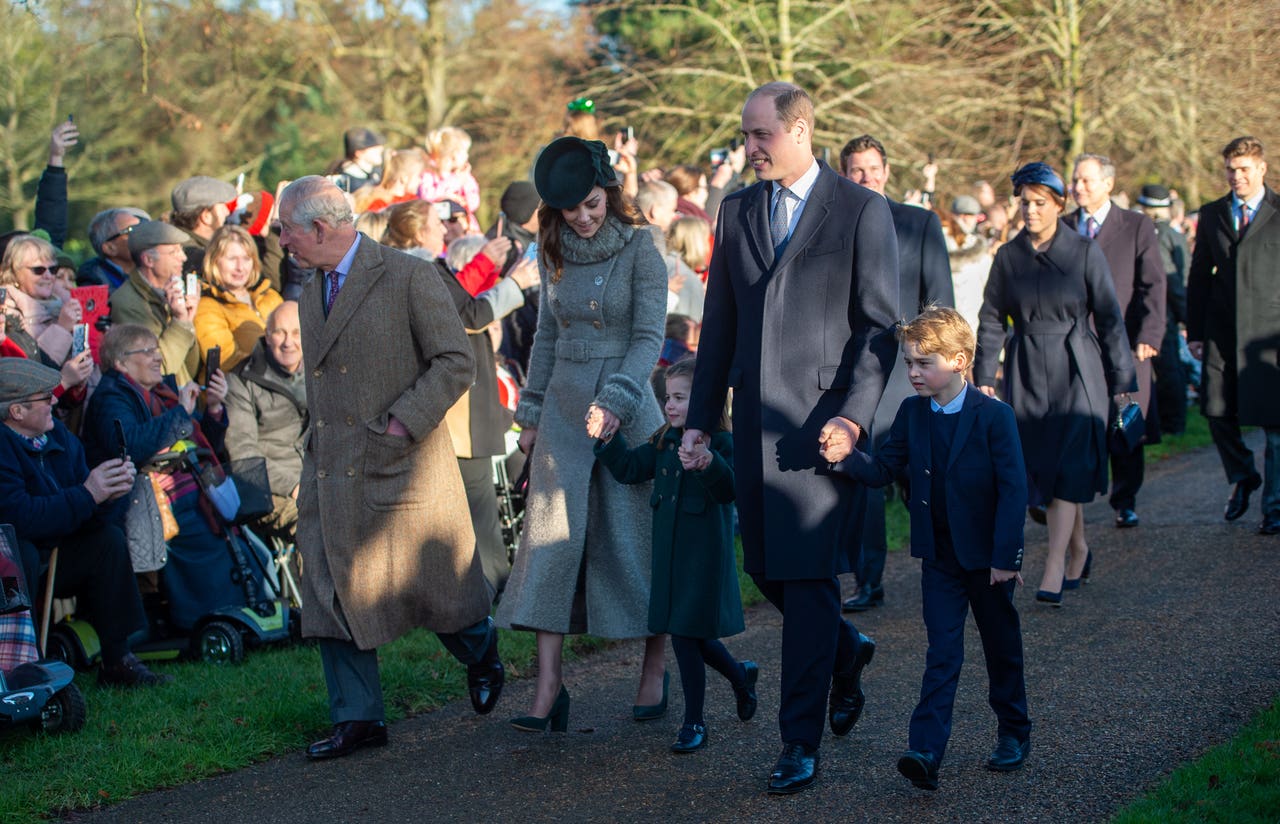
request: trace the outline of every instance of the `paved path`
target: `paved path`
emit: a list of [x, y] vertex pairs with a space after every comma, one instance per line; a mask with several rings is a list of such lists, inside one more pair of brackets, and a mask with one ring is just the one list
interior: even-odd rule
[[760, 711], [750, 724], [735, 720], [729, 687], [709, 673], [709, 747], [693, 756], [674, 757], [666, 749], [680, 721], [678, 689], [668, 719], [643, 725], [629, 720], [641, 647], [631, 642], [566, 667], [566, 684], [574, 699], [569, 734], [539, 736], [514, 731], [504, 721], [530, 706], [533, 681], [512, 682], [493, 717], [476, 718], [465, 700], [391, 727], [392, 745], [330, 763], [309, 764], [298, 752], [238, 772], [146, 796], [73, 819], [77, 821], [271, 822], [576, 821], [731, 821], [954, 822], [1103, 821], [1177, 765], [1227, 738], [1280, 692], [1280, 537], [1258, 536], [1258, 498], [1242, 521], [1227, 525], [1219, 514], [1229, 490], [1211, 448], [1151, 466], [1140, 501], [1141, 528], [1117, 532], [1104, 501], [1085, 510], [1095, 558], [1094, 579], [1057, 611], [1035, 604], [1032, 598], [1044, 555], [1045, 528], [1027, 523], [1027, 582], [1016, 595], [1023, 616], [1030, 709], [1035, 724], [1031, 760], [1023, 772], [998, 776], [982, 768], [995, 737], [977, 633], [971, 626], [952, 739], [936, 794], [916, 791], [895, 772], [923, 667], [924, 631], [919, 616], [918, 565], [903, 553], [892, 554], [886, 575], [888, 603], [859, 622], [880, 648], [864, 678], [868, 710], [846, 739], [825, 738], [820, 785], [798, 796], [777, 799], [762, 793], [767, 775], [780, 747], [776, 731], [779, 617], [768, 605], [748, 612], [748, 632], [729, 640], [732, 652], [761, 662]]

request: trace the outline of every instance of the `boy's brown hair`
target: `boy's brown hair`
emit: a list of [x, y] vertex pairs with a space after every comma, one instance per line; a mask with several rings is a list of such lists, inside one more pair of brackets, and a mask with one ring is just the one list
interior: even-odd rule
[[897, 338], [902, 344], [915, 343], [923, 354], [938, 354], [948, 358], [954, 357], [956, 353], [963, 352], [966, 356], [968, 363], [972, 364], [976, 347], [976, 339], [972, 327], [955, 309], [931, 304], [914, 319], [905, 323], [898, 323]]

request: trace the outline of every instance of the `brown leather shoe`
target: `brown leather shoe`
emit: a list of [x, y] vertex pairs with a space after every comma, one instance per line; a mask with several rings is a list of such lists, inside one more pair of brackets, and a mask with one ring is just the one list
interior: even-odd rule
[[383, 721], [347, 721], [336, 724], [330, 737], [316, 742], [309, 746], [306, 753], [309, 759], [316, 760], [343, 757], [364, 746], [385, 746], [388, 740], [387, 729]]
[[99, 673], [99, 683], [106, 686], [121, 686], [125, 687], [152, 686], [173, 682], [173, 676], [166, 674], [158, 674], [151, 671], [133, 653], [129, 653], [114, 664], [102, 663]]

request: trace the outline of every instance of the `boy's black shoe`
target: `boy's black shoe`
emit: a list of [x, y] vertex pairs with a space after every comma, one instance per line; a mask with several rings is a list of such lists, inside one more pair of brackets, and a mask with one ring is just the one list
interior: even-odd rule
[[741, 663], [744, 673], [744, 681], [742, 687], [734, 687], [737, 715], [741, 721], [749, 721], [755, 714], [758, 703], [758, 698], [756, 690], [756, 685], [758, 678], [758, 667], [755, 662], [744, 659]]
[[936, 758], [930, 753], [925, 753], [914, 751], [908, 751], [898, 760], [897, 767], [899, 772], [918, 788], [933, 791], [938, 789], [938, 764]]
[[1262, 485], [1262, 477], [1256, 473], [1250, 477], [1236, 483], [1224, 511], [1224, 520], [1233, 521], [1241, 517], [1248, 510], [1251, 493]]
[[1011, 735], [1000, 735], [995, 749], [991, 754], [987, 763], [988, 769], [1000, 772], [1011, 772], [1021, 769], [1029, 755], [1030, 747], [1030, 740], [1021, 741]]
[[674, 743], [670, 747], [672, 752], [680, 754], [692, 753], [704, 746], [707, 738], [707, 732], [704, 724], [691, 724], [685, 723], [681, 728]]

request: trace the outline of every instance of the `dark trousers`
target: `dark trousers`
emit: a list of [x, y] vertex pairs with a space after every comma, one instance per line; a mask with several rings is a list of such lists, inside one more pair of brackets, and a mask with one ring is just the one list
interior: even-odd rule
[[[116, 524], [95, 524], [58, 540], [59, 554], [55, 578], [54, 595], [60, 598], [77, 597], [77, 610], [93, 627], [98, 636], [104, 662], [114, 663], [129, 652], [128, 639], [132, 633], [146, 628], [146, 619], [132, 568], [126, 539], [122, 530]], [[30, 543], [19, 541], [23, 570], [32, 603], [39, 604], [43, 590], [40, 577], [48, 556]]]
[[501, 594], [510, 575], [511, 565], [503, 539], [499, 520], [498, 503], [491, 459], [487, 457], [473, 458], [459, 458], [458, 463], [467, 496], [471, 519], [476, 539], [476, 550], [481, 560], [483, 573], [495, 596]]
[[1110, 454], [1111, 476], [1111, 491], [1109, 502], [1113, 510], [1136, 509], [1136, 496], [1142, 485], [1145, 473], [1144, 446], [1140, 444], [1133, 451], [1123, 455]]
[[892, 503], [895, 487], [891, 485], [880, 489], [868, 489], [865, 498], [866, 502], [862, 535], [861, 554], [855, 573], [856, 579], [862, 589], [879, 589], [882, 584], [882, 578], [887, 558], [886, 507]]
[[1153, 360], [1156, 383], [1155, 388], [1161, 432], [1172, 435], [1180, 435], [1185, 431], [1188, 396], [1188, 377], [1186, 369], [1181, 360], [1179, 348], [1180, 334], [1177, 329], [1177, 324], [1170, 321], [1169, 328], [1158, 354]]
[[923, 617], [927, 628], [928, 648], [919, 702], [912, 715], [909, 728], [909, 749], [933, 754], [941, 761], [950, 735], [954, 700], [964, 656], [964, 635], [968, 610], [972, 610], [982, 641], [989, 681], [989, 702], [998, 719], [998, 732], [1026, 741], [1030, 732], [1023, 668], [1023, 652], [1019, 615], [1013, 604], [1014, 581], [994, 586], [990, 584], [990, 570], [965, 571], [945, 548], [934, 561], [922, 560]]
[[[361, 649], [347, 639], [320, 638], [319, 643], [324, 674], [329, 696], [331, 722], [336, 724], [348, 721], [382, 721], [385, 716], [376, 649]], [[457, 633], [436, 633], [442, 644], [457, 660], [465, 665], [478, 664], [483, 660], [491, 644], [497, 644], [496, 631], [490, 618], [486, 618]]]
[[[1244, 443], [1238, 417], [1208, 417], [1211, 436], [1217, 449], [1229, 483], [1236, 484], [1258, 475], [1253, 453]], [[1262, 490], [1263, 516], [1280, 514], [1280, 427], [1263, 427], [1265, 435], [1264, 460], [1264, 484]]]
[[833, 673], [844, 673], [852, 667], [861, 642], [854, 626], [840, 616], [840, 585], [837, 579], [797, 580], [774, 581], [753, 575], [753, 579], [760, 591], [783, 615], [783, 629], [781, 667], [781, 705], [779, 711], [779, 724], [782, 741], [787, 744], [802, 744], [812, 749], [819, 747], [826, 718], [827, 701]]

